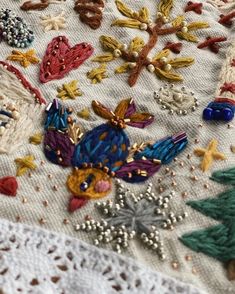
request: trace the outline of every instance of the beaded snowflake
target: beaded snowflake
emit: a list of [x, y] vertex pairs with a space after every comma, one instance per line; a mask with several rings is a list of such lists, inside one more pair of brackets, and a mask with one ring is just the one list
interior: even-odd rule
[[87, 220], [81, 224], [75, 225], [75, 230], [81, 230], [87, 232], [96, 232], [93, 241], [96, 246], [110, 243], [113, 245], [113, 249], [119, 253], [129, 246], [130, 240], [134, 239], [138, 239], [149, 249], [153, 250], [162, 261], [166, 258], [163, 242], [159, 229], [172, 230], [176, 224], [183, 221], [187, 216], [187, 212], [183, 212], [182, 214], [176, 214], [171, 210], [169, 208], [169, 201], [174, 197], [174, 192], [170, 192], [167, 196], [156, 195], [153, 191], [153, 187], [152, 183], [149, 183], [145, 192], [137, 195], [124, 187], [120, 180], [117, 180], [117, 195], [114, 201], [110, 200], [103, 202], [96, 202], [95, 206], [104, 217], [99, 221], [92, 219]]

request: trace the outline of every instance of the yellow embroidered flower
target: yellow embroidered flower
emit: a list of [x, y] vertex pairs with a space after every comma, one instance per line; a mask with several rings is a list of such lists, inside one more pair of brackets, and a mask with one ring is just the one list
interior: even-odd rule
[[15, 159], [15, 162], [17, 166], [17, 171], [16, 176], [21, 176], [25, 174], [28, 170], [33, 170], [37, 168], [37, 166], [34, 162], [35, 158], [33, 155], [29, 155], [22, 158], [19, 158]]
[[87, 73], [87, 77], [91, 80], [93, 84], [100, 83], [103, 79], [109, 77], [106, 74], [106, 64], [101, 64], [99, 67], [94, 69]]
[[58, 95], [56, 96], [62, 100], [72, 99], [76, 99], [76, 96], [81, 96], [82, 94], [81, 90], [77, 87], [78, 81], [76, 80], [74, 80], [67, 84], [65, 82], [61, 87], [57, 89]]
[[8, 60], [19, 62], [24, 68], [28, 67], [31, 64], [36, 64], [40, 62], [40, 60], [36, 55], [36, 50], [32, 49], [29, 50], [25, 52], [26, 53], [17, 50], [13, 50], [11, 55], [8, 56], [7, 59]]

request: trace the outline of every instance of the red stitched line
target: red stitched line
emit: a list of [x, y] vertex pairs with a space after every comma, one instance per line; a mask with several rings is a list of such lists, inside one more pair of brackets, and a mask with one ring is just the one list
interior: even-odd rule
[[201, 3], [194, 3], [190, 1], [190, 2], [187, 3], [187, 6], [186, 6], [184, 11], [186, 12], [193, 11], [198, 14], [201, 14], [202, 12], [202, 8], [203, 4]]
[[232, 24], [232, 20], [235, 16], [235, 11], [232, 12], [226, 15], [221, 15], [219, 21], [218, 21], [220, 24], [227, 25], [231, 26]]
[[226, 102], [231, 103], [229, 104], [235, 105], [235, 101], [233, 99], [225, 98], [219, 97], [221, 98], [215, 98], [215, 100], [213, 101], [218, 102], [224, 102], [222, 103]]
[[35, 100], [41, 104], [46, 104], [46, 101], [42, 96], [39, 90], [33, 87], [26, 79], [20, 71], [11, 65], [3, 61], [0, 61], [0, 65], [1, 64], [6, 67], [7, 67], [6, 69], [16, 75], [19, 80], [20, 80], [22, 84], [25, 88], [30, 90], [32, 93], [36, 95]]

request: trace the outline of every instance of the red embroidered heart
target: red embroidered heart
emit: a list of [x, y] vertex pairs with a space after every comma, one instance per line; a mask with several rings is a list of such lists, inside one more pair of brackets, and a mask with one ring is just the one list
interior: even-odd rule
[[88, 200], [88, 199], [82, 197], [76, 198], [78, 197], [72, 197], [70, 200], [69, 204], [69, 208], [68, 209], [70, 213], [71, 211], [71, 213], [78, 209], [79, 209], [87, 204]]
[[8, 176], [10, 177], [5, 177], [0, 179], [0, 193], [10, 196], [16, 196], [17, 191], [18, 187], [18, 184], [15, 177], [12, 177]]
[[40, 81], [43, 83], [56, 79], [61, 79], [69, 72], [73, 69], [77, 69], [83, 62], [91, 56], [94, 50], [90, 44], [86, 43], [82, 43], [78, 44], [71, 48], [68, 42], [68, 39], [64, 36], [60, 36], [55, 38], [49, 43], [45, 54], [42, 62], [40, 66]]

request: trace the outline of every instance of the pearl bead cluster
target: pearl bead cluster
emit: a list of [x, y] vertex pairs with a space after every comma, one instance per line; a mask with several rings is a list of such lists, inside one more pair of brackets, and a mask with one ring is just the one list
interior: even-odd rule
[[9, 103], [11, 104], [4, 104], [0, 109], [0, 136], [2, 136], [6, 130], [7, 129], [11, 128], [12, 125], [14, 121], [19, 119], [20, 115], [18, 111], [13, 104]]
[[187, 90], [184, 86], [179, 89], [173, 84], [166, 84], [162, 87], [158, 89], [160, 90], [154, 92], [154, 97], [156, 101], [160, 104], [162, 109], [164, 110], [165, 109], [169, 110], [169, 114], [173, 114], [176, 113], [179, 115], [187, 115], [189, 111], [189, 110], [193, 111], [197, 110], [196, 109], [199, 105], [198, 99], [194, 96], [194, 92]]
[[75, 226], [75, 230], [81, 230], [87, 232], [96, 232], [96, 236], [93, 240], [94, 244], [97, 245], [112, 243], [114, 250], [120, 253], [129, 246], [129, 242], [136, 237], [143, 243], [145, 247], [152, 250], [163, 261], [166, 257], [163, 244], [160, 235], [159, 228], [171, 230], [174, 228], [175, 224], [184, 220], [187, 216], [186, 212], [180, 215], [176, 215], [171, 211], [166, 212], [169, 206], [169, 201], [174, 197], [174, 192], [170, 192], [170, 194], [166, 196], [158, 196], [152, 191], [153, 185], [149, 183], [145, 192], [138, 195], [123, 187], [125, 186], [117, 179], [117, 193], [115, 201], [109, 200], [102, 202], [98, 202], [94, 205], [104, 217], [99, 221], [89, 219], [82, 223]]
[[33, 42], [34, 38], [34, 33], [28, 27], [26, 23], [22, 18], [18, 17], [15, 13], [8, 9], [1, 9], [0, 12], [0, 29], [3, 39], [6, 40], [9, 45], [14, 47], [23, 48], [27, 47]]

